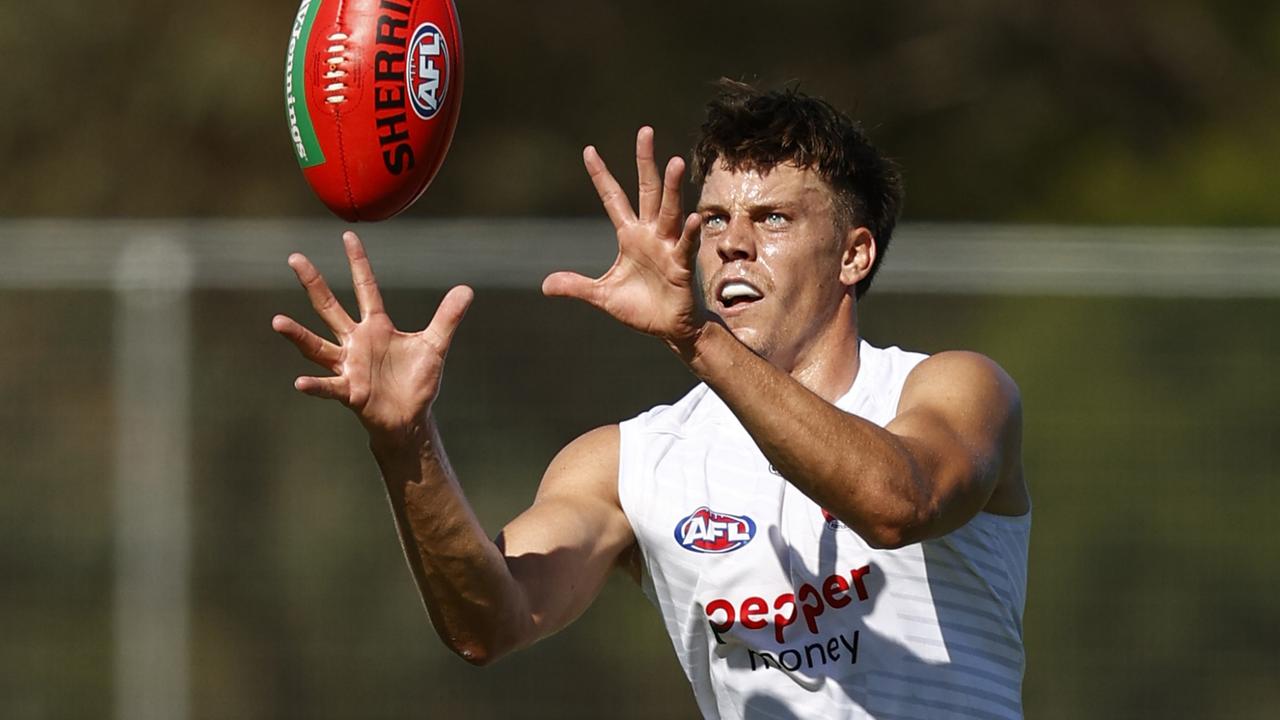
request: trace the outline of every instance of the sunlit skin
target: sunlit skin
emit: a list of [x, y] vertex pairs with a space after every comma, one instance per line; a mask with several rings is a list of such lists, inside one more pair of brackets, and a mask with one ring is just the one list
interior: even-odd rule
[[[867, 229], [842, 227], [831, 187], [815, 171], [786, 164], [764, 172], [753, 169], [729, 170], [722, 162], [706, 176], [697, 210], [702, 221], [701, 240], [697, 260], [706, 307], [719, 316], [739, 341], [828, 400], [847, 390], [857, 372], [857, 325], [853, 283], [865, 275], [875, 255]], [[733, 280], [744, 280], [760, 291], [761, 299], [726, 304], [720, 296], [721, 289]]]
[[[544, 294], [586, 301], [621, 324], [661, 340], [724, 401], [782, 476], [877, 547], [896, 547], [947, 533], [982, 509], [1015, 516], [1030, 509], [1020, 463], [1020, 412], [1016, 386], [993, 362], [970, 353], [940, 353], [920, 363], [903, 388], [897, 416], [883, 428], [832, 406], [859, 372], [855, 288], [874, 264], [875, 241], [866, 227], [839, 222], [830, 187], [813, 171], [783, 164], [768, 171], [711, 169], [696, 212], [685, 216], [679, 201], [685, 161], [672, 157], [660, 173], [655, 162], [651, 128], [637, 134], [638, 203], [633, 205], [593, 147], [584, 149], [584, 166], [616, 231], [619, 252], [611, 268], [595, 279], [570, 271], [554, 272], [543, 281]], [[297, 390], [349, 406], [365, 427], [386, 487], [407, 560], [433, 625], [444, 642], [467, 661], [481, 666], [555, 632], [585, 612], [612, 569], [635, 561], [637, 542], [618, 496], [621, 431], [616, 423], [589, 431], [567, 445], [547, 467], [532, 506], [508, 523], [495, 543], [478, 521], [446, 456], [432, 408], [441, 385], [445, 356], [474, 294], [462, 285], [446, 294], [430, 324], [420, 331], [400, 331], [387, 315], [369, 259], [355, 233], [343, 235], [359, 312], [358, 322], [343, 309], [314, 265], [299, 253], [288, 261], [334, 340], [321, 337], [291, 318], [276, 315], [271, 325], [328, 375], [297, 377]], [[724, 287], [735, 282], [750, 302], [724, 303]]]

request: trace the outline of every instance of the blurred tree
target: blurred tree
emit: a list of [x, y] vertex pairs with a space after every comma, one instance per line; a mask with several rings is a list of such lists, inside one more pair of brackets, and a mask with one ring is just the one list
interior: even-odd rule
[[[462, 120], [449, 161], [413, 215], [595, 214], [595, 201], [579, 167], [579, 148], [594, 142], [620, 167], [627, 165], [633, 129], [645, 122], [658, 127], [660, 151], [684, 152], [698, 124], [710, 81], [722, 75], [776, 84], [794, 82], [852, 112], [907, 169], [909, 218], [1075, 222], [1265, 224], [1280, 222], [1268, 172], [1280, 159], [1280, 5], [1199, 0], [1049, 3], [996, 0], [958, 4], [936, 0], [907, 4], [796, 1], [785, 7], [762, 0], [715, 3], [561, 0], [533, 5], [471, 0], [459, 3], [466, 41], [467, 83]], [[283, 54], [295, 4], [234, 1], [202, 4], [125, 0], [114, 5], [10, 3], [0, 7], [0, 51], [22, 69], [0, 75], [0, 95], [9, 111], [0, 116], [0, 147], [7, 169], [0, 177], [0, 213], [7, 215], [135, 216], [324, 215], [293, 164], [282, 120]]]

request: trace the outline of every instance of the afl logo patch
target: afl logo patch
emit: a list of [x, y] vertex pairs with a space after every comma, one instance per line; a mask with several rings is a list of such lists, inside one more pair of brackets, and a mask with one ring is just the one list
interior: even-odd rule
[[434, 23], [423, 23], [417, 27], [410, 40], [405, 70], [406, 84], [411, 106], [417, 116], [424, 120], [428, 120], [435, 116], [445, 102], [450, 69], [448, 50], [445, 39], [439, 28]]
[[675, 539], [682, 547], [693, 552], [719, 554], [728, 553], [745, 545], [753, 538], [756, 531], [755, 523], [748, 517], [719, 513], [702, 506], [678, 522], [674, 533]]

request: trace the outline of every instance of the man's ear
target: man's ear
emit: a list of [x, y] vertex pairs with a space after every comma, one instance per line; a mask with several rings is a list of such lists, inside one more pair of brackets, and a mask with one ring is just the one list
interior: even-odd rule
[[844, 249], [841, 259], [840, 279], [844, 285], [851, 287], [855, 285], [869, 274], [874, 264], [877, 252], [875, 240], [870, 230], [864, 226], [858, 226], [848, 230], [845, 238]]

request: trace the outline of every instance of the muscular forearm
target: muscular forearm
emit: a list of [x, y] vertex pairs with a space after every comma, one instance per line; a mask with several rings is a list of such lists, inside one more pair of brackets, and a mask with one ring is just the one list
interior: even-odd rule
[[934, 509], [920, 462], [898, 437], [873, 423], [844, 412], [741, 344], [720, 324], [708, 323], [685, 359], [691, 370], [722, 398], [747, 429], [768, 460], [782, 476], [873, 544], [891, 546], [905, 543], [914, 528], [928, 521]]
[[503, 556], [484, 534], [448, 465], [430, 410], [441, 385], [444, 362], [453, 336], [474, 295], [467, 286], [453, 287], [441, 302], [428, 327], [416, 332], [400, 332], [387, 314], [369, 261], [359, 237], [348, 231], [343, 238], [360, 313], [358, 322], [348, 315], [314, 265], [299, 253], [288, 260], [316, 311], [334, 334], [336, 343], [320, 337], [284, 315], [273, 318], [272, 327], [291, 341], [305, 357], [333, 375], [297, 377], [294, 386], [307, 394], [339, 401], [353, 411], [369, 433], [371, 448], [382, 471], [407, 560], [436, 630], [453, 650], [473, 663], [483, 663], [528, 641], [531, 622], [525, 591], [513, 578]]
[[370, 444], [383, 476], [407, 561], [436, 631], [447, 645], [470, 663], [483, 664], [527, 643], [533, 629], [524, 590], [515, 582], [501, 552], [487, 537], [464, 496], [450, 466], [434, 422], [430, 422], [416, 436], [391, 442], [372, 439]]

